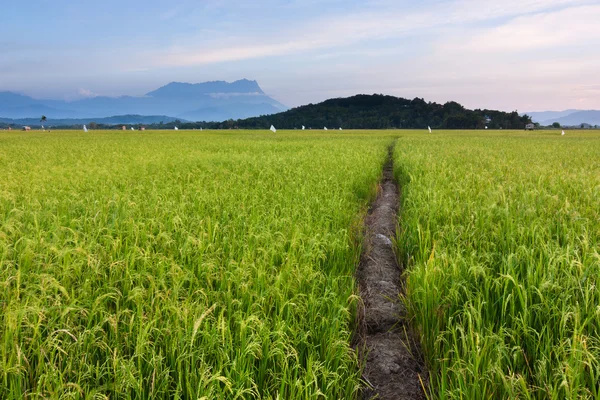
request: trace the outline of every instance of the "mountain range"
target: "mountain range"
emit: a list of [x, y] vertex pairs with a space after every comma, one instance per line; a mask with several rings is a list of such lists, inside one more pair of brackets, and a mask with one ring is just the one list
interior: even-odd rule
[[[48, 125], [58, 120], [79, 119], [88, 121], [92, 118], [104, 118], [114, 116], [129, 116], [133, 115], [158, 117], [163, 116], [192, 121], [219, 121], [265, 115], [284, 111], [288, 108], [265, 94], [256, 81], [243, 79], [231, 83], [220, 81], [208, 82], [196, 84], [173, 82], [139, 97], [130, 96], [112, 97], [101, 96], [72, 101], [35, 99], [27, 96], [10, 92], [0, 92], [0, 117], [7, 119], [38, 119], [44, 114], [48, 119]], [[117, 118], [112, 120], [115, 124], [128, 123], [126, 120]]]
[[[53, 119], [49, 118], [43, 124], [47, 127], [86, 125], [92, 122], [103, 125], [144, 125], [165, 123], [166, 124], [174, 122], [178, 120], [177, 118], [160, 115], [151, 116], [135, 115], [120, 115], [104, 118], [63, 118]], [[13, 119], [0, 117], [0, 125], [32, 126], [36, 127], [42, 124], [39, 117], [35, 118], [23, 118]], [[189, 122], [185, 120], [180, 120], [180, 122]]]
[[531, 117], [533, 121], [539, 123], [543, 126], [549, 126], [556, 122], [560, 123], [563, 126], [578, 126], [584, 123], [592, 125], [600, 125], [600, 110], [585, 110], [569, 109], [571, 110], [559, 111], [553, 111], [533, 112], [525, 113]]

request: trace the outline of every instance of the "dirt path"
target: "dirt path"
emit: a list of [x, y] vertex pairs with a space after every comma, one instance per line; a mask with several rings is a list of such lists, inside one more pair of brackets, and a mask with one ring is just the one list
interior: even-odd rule
[[360, 293], [365, 306], [359, 312], [359, 323], [356, 347], [365, 363], [363, 379], [368, 383], [363, 392], [363, 399], [426, 399], [422, 383], [426, 385], [428, 380], [427, 371], [422, 360], [420, 349], [407, 325], [404, 307], [398, 298], [402, 289], [401, 270], [393, 249], [393, 240], [395, 236], [399, 203], [399, 190], [393, 175], [393, 146], [391, 146], [377, 198], [373, 204], [365, 221], [365, 243], [357, 275]]

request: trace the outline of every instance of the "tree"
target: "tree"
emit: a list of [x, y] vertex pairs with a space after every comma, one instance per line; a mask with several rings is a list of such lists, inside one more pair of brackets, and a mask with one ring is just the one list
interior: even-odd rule
[[554, 122], [552, 125], [553, 128], [561, 128], [561, 124], [557, 122]]
[[88, 124], [88, 128], [91, 129], [96, 129], [98, 128], [98, 124], [95, 122], [91, 122]]
[[40, 121], [40, 123], [43, 123], [47, 121], [47, 117], [44, 115], [42, 115]]

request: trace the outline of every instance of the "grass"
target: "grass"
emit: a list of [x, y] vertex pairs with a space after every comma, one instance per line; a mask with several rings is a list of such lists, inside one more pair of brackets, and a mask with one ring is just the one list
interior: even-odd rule
[[451, 133], [440, 132], [434, 135], [406, 135], [396, 146], [396, 175], [403, 185], [403, 197], [399, 253], [409, 267], [406, 300], [430, 367], [435, 399], [486, 399], [490, 398], [551, 399], [600, 398], [600, 292], [598, 288], [600, 273], [600, 137], [597, 133], [570, 133], [562, 138], [554, 132]]
[[372, 136], [312, 133], [208, 132], [83, 133], [54, 131], [50, 133], [8, 133], [0, 135], [0, 398], [122, 399], [161, 398], [227, 399], [244, 398], [351, 398], [357, 395], [360, 374], [355, 355], [349, 350], [355, 295], [353, 275], [360, 249], [358, 227], [367, 202], [373, 195], [391, 139], [385, 135]]

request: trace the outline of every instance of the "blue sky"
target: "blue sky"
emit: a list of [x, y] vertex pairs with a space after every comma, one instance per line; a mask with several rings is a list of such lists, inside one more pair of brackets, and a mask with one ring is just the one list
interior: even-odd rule
[[98, 1], [82, 0], [2, 0], [2, 20], [0, 24], [0, 90], [10, 90], [42, 98], [73, 99], [98, 95], [141, 95], [171, 81], [201, 82], [211, 80], [256, 79], [268, 94], [287, 105], [294, 106], [357, 93], [382, 93], [441, 102], [456, 100], [470, 107], [482, 107], [524, 111], [573, 108], [600, 109], [600, 3], [596, 0], [430, 0], [418, 1], [392, 0], [258, 0], [252, 1], [230, 0], [179, 1], [145, 0]]

